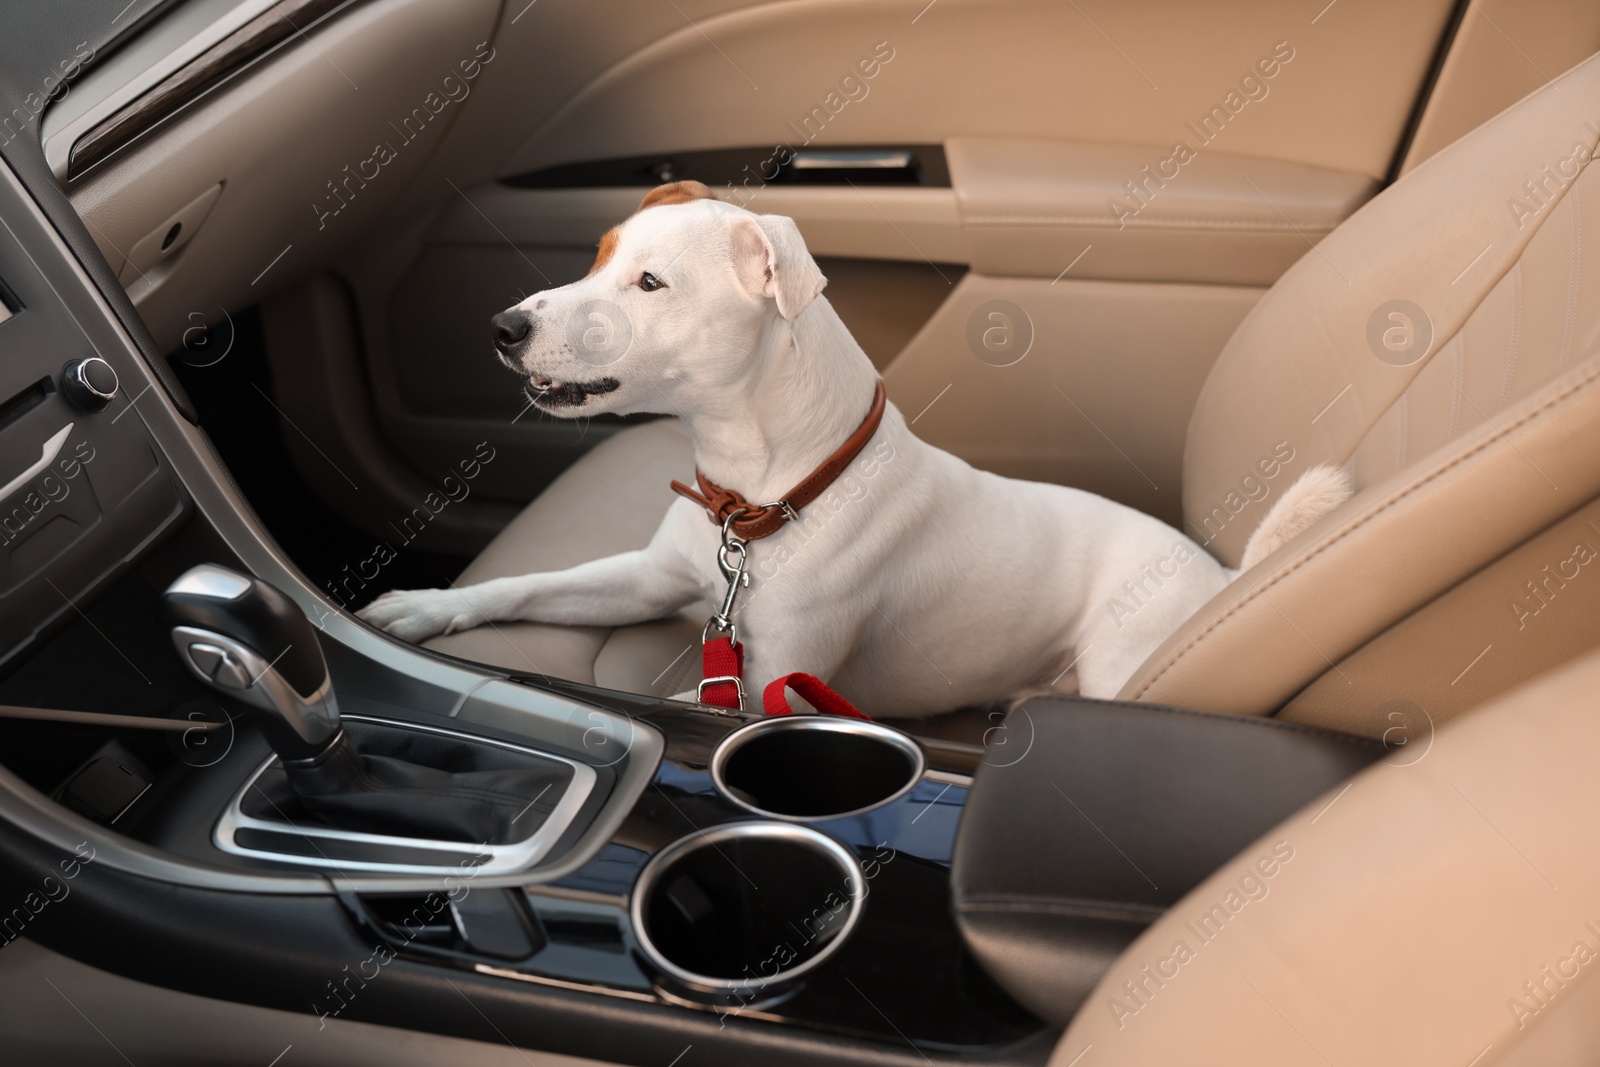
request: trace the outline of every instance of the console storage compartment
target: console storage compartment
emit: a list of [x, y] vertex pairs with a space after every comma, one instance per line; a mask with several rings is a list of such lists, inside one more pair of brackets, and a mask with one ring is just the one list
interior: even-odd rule
[[[956, 917], [968, 946], [996, 981], [1025, 1006], [1047, 1021], [1065, 1026], [1110, 963], [1144, 928], [1215, 870], [1283, 820], [1383, 755], [1386, 747], [1377, 741], [1264, 719], [1072, 698], [1043, 698], [1021, 705], [1005, 719], [1006, 745], [993, 747], [977, 774], [960, 823], [952, 872]], [[1275, 875], [1285, 860], [1263, 844]], [[1271, 892], [1265, 867], [1259, 891]]]

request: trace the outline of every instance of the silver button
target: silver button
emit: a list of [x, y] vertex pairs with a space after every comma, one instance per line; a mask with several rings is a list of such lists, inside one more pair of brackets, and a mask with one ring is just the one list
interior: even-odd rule
[[225, 650], [222, 661], [212, 678], [213, 682], [224, 687], [241, 690], [251, 688], [253, 681], [243, 665]]
[[188, 654], [198, 670], [217, 685], [228, 688], [241, 690], [250, 688], [253, 682], [244, 666], [226, 649], [211, 644], [193, 643], [188, 646]]
[[194, 643], [188, 646], [188, 655], [196, 668], [205, 678], [210, 679], [214, 677], [219, 666], [226, 657], [226, 651], [213, 645]]

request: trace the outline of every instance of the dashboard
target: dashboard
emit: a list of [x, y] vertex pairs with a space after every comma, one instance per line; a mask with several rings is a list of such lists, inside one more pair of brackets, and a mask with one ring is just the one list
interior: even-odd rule
[[[0, 665], [24, 652], [55, 621], [75, 615], [77, 599], [110, 579], [179, 522], [190, 505], [168, 462], [154, 443], [139, 407], [156, 387], [122, 345], [98, 344], [62, 297], [62, 291], [29, 249], [28, 235], [16, 229], [17, 210], [0, 211], [0, 436]], [[19, 208], [19, 190], [8, 181], [4, 199]]]

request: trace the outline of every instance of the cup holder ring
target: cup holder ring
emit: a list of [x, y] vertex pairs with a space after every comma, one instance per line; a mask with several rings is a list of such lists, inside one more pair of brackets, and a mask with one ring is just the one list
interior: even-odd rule
[[769, 819], [798, 823], [853, 816], [881, 807], [905, 795], [922, 779], [927, 767], [923, 748], [906, 733], [874, 722], [819, 715], [797, 715], [759, 719], [728, 734], [713, 751], [709, 771], [717, 791], [737, 806]]
[[[712, 995], [734, 995], [744, 1004], [757, 991], [775, 992], [828, 961], [845, 945], [863, 913], [867, 888], [856, 856], [842, 844], [814, 829], [783, 823], [753, 821], [720, 825], [676, 840], [651, 857], [640, 871], [629, 900], [629, 914], [639, 950], [661, 974], [689, 991]], [[791, 872], [814, 883], [803, 888], [801, 908], [733, 924], [743, 930], [751, 926], [771, 928], [717, 961], [721, 973], [706, 973], [682, 957], [703, 953], [705, 933], [681, 922], [683, 881], [714, 911], [720, 903], [728, 912], [731, 897], [755, 908], [772, 897]], [[791, 931], [801, 928], [817, 934], [814, 947], [795, 952]], [[794, 962], [777, 963], [787, 950]], [[798, 913], [809, 910], [811, 921]]]

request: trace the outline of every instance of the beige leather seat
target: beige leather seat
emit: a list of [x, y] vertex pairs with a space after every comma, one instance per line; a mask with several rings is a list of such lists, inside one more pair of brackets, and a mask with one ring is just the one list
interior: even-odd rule
[[[695, 469], [690, 441], [676, 419], [665, 419], [626, 429], [601, 442], [564, 473], [498, 535], [456, 580], [462, 585], [497, 577], [561, 568], [646, 545], [674, 497], [668, 484]], [[699, 634], [712, 605], [693, 606], [671, 620], [621, 628], [567, 627], [529, 623], [500, 623], [428, 640], [426, 646], [460, 657], [500, 665], [516, 671], [545, 675], [632, 692], [670, 695], [692, 689], [700, 678]]]
[[1600, 657], [1591, 657], [1482, 708], [1440, 732], [1421, 754], [1398, 749], [1396, 762], [1382, 761], [1263, 836], [1151, 925], [1108, 970], [1056, 1047], [1051, 1067], [1175, 1064], [1394, 1064], [1409, 1067], [1578, 1067], [1600, 1061], [1600, 852], [1592, 847], [1593, 828], [1600, 820], [1600, 781], [1592, 767], [1600, 742]]
[[[1246, 574], [1195, 615], [1131, 679], [1121, 696], [1227, 712], [1273, 714], [1369, 734], [1388, 730], [1396, 702], [1438, 723], [1600, 642], [1600, 568], [1576, 559], [1600, 551], [1600, 509], [1584, 510], [1600, 493], [1600, 271], [1594, 262], [1600, 226], [1600, 179], [1584, 168], [1600, 134], [1600, 62], [1587, 61], [1443, 151], [1358, 211], [1289, 270], [1242, 323], [1211, 372], [1188, 429], [1184, 494], [1186, 529], [1228, 565], [1237, 563], [1246, 539], [1282, 488], [1319, 461], [1347, 465], [1358, 489], [1357, 497]], [[687, 441], [671, 422], [621, 431], [568, 471], [467, 570], [464, 581], [563, 565], [643, 543], [670, 500], [666, 482], [692, 469]], [[689, 687], [699, 670], [691, 646], [705, 611], [697, 607], [678, 620], [600, 633], [515, 624], [430, 641], [453, 653], [621, 688], [669, 693]]]

